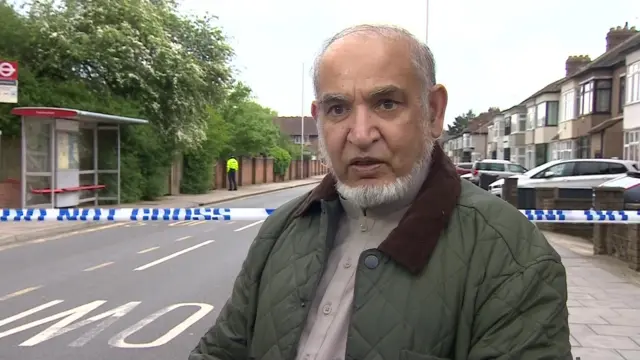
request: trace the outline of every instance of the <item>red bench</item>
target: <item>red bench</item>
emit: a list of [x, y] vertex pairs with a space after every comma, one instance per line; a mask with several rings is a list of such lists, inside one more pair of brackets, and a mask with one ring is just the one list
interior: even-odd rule
[[72, 187], [68, 188], [56, 189], [51, 189], [47, 188], [41, 189], [31, 189], [30, 191], [35, 194], [46, 194], [72, 192], [90, 190], [95, 191], [100, 190], [106, 188], [106, 185], [86, 185], [84, 186]]

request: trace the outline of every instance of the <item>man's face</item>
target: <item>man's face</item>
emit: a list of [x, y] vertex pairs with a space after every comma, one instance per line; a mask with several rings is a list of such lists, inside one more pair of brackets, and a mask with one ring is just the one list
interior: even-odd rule
[[438, 108], [425, 111], [424, 96], [424, 85], [412, 66], [408, 41], [391, 39], [370, 34], [351, 34], [333, 43], [326, 52], [319, 65], [318, 98], [312, 107], [312, 113], [318, 122], [322, 143], [332, 169], [339, 182], [350, 188], [363, 187], [370, 188], [383, 187], [410, 175], [416, 166], [424, 160], [433, 145], [433, 139], [440, 135], [446, 100], [446, 90], [440, 86], [429, 95], [431, 108], [435, 104]]

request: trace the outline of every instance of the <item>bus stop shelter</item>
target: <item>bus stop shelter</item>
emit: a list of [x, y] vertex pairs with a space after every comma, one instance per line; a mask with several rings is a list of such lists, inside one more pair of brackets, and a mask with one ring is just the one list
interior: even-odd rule
[[11, 113], [21, 117], [21, 208], [66, 208], [82, 206], [114, 205], [120, 203], [120, 157], [121, 153], [120, 126], [124, 124], [148, 124], [147, 120], [116, 116], [71, 109], [39, 107], [21, 107], [12, 109]]

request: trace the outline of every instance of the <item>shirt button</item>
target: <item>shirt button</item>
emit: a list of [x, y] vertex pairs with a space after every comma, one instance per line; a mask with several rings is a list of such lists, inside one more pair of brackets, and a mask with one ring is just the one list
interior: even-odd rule
[[366, 230], [366, 226], [363, 224], [361, 224], [360, 227], [361, 232], [365, 232]]
[[349, 268], [351, 267], [351, 263], [350, 261], [346, 261], [343, 265], [344, 268]]
[[325, 304], [323, 308], [323, 312], [325, 315], [329, 315], [330, 314], [332, 309], [330, 304]]

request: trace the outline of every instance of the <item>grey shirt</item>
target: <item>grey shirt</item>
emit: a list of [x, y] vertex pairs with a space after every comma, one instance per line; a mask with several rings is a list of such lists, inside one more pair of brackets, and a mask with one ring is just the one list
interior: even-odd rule
[[[411, 200], [405, 200], [368, 210], [364, 212], [349, 201], [341, 198], [341, 203], [345, 210], [345, 214], [340, 221], [334, 247], [329, 256], [323, 276], [319, 284], [315, 297], [312, 302], [308, 318], [299, 343], [297, 360], [341, 360], [345, 358], [347, 335], [351, 314], [354, 292], [356, 265], [360, 255], [365, 250], [378, 247], [396, 226], [406, 211]], [[416, 195], [412, 194], [411, 199]]]

